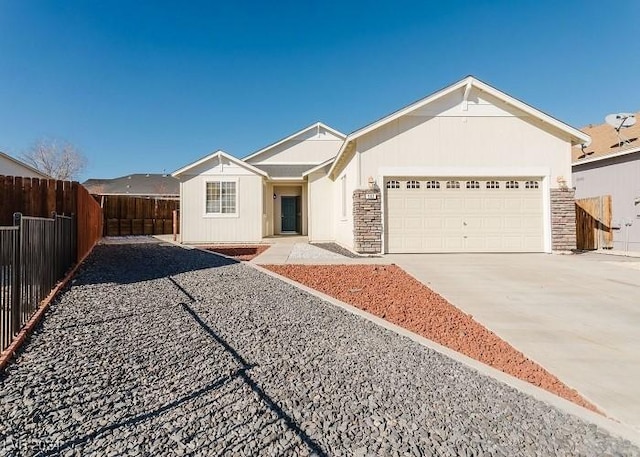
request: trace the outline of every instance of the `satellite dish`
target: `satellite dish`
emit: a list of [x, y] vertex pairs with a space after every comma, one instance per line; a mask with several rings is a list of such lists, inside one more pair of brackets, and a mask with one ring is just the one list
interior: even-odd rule
[[636, 119], [634, 113], [619, 113], [615, 114], [610, 114], [605, 117], [605, 122], [616, 129], [618, 131], [622, 128], [627, 128], [632, 126], [636, 123]]
[[622, 136], [620, 132], [621, 128], [627, 128], [632, 126], [636, 123], [636, 119], [634, 113], [619, 113], [607, 115], [605, 118], [606, 123], [613, 127], [615, 130], [619, 140], [619, 144], [613, 146], [616, 147], [621, 147], [630, 142], [632, 142]]

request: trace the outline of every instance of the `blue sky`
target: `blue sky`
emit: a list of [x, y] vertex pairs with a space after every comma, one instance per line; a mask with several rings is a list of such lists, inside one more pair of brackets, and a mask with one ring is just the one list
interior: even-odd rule
[[219, 148], [240, 158], [318, 120], [347, 133], [470, 74], [576, 127], [599, 122], [610, 112], [640, 110], [640, 43], [636, 38], [640, 15], [640, 1], [476, 1], [314, 2], [242, 2], [186, 1], [0, 0], [0, 150], [16, 157], [41, 137], [58, 137], [79, 146], [90, 162], [80, 179], [113, 177], [138, 172], [170, 172]]

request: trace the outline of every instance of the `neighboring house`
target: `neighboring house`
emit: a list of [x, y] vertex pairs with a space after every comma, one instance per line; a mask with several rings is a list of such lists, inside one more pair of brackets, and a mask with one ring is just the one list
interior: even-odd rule
[[21, 161], [1, 152], [0, 153], [0, 175], [37, 178], [46, 179], [52, 179], [51, 177], [41, 172], [35, 168]]
[[571, 176], [571, 147], [589, 141], [588, 135], [470, 76], [347, 136], [319, 122], [241, 160], [219, 151], [173, 173], [181, 182], [181, 223], [183, 243], [258, 242], [264, 237], [286, 233], [307, 234], [312, 242], [333, 241], [358, 252], [410, 253], [427, 252], [548, 252], [575, 248], [575, 216]]
[[98, 195], [123, 195], [141, 197], [147, 197], [173, 199], [179, 199], [179, 181], [170, 175], [164, 174], [132, 174], [112, 179], [90, 179], [81, 184], [91, 193]]
[[[586, 148], [575, 147], [573, 151], [573, 179], [577, 199], [611, 195], [612, 209], [613, 249], [618, 250], [640, 251], [640, 122], [628, 128], [620, 129], [620, 137], [613, 127], [607, 124], [593, 125], [581, 129], [592, 137], [592, 143]], [[640, 111], [635, 116], [640, 119]]]

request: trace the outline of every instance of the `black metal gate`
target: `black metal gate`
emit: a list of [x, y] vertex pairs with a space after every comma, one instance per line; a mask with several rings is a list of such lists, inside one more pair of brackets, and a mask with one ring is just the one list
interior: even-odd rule
[[53, 214], [51, 219], [47, 218], [26, 217], [17, 212], [14, 216], [14, 227], [0, 227], [0, 352], [8, 347], [15, 336], [37, 310], [40, 304], [75, 261], [76, 257], [76, 229], [75, 218]]

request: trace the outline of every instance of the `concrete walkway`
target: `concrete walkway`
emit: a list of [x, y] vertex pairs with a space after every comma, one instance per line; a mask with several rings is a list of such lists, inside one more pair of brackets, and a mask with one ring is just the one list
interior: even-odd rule
[[261, 265], [278, 264], [385, 264], [391, 262], [382, 256], [378, 257], [366, 257], [352, 258], [341, 255], [313, 245], [308, 243], [308, 238], [301, 236], [283, 236], [279, 237], [266, 238], [262, 241], [267, 242], [272, 246], [250, 262]]
[[640, 281], [640, 259], [591, 254], [565, 256], [538, 254], [443, 254], [439, 255], [386, 255], [386, 259], [394, 262], [480, 322], [581, 393], [612, 417], [640, 430]]

